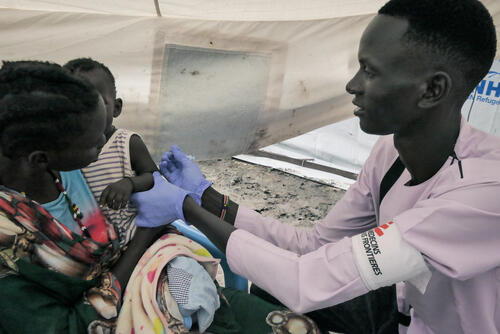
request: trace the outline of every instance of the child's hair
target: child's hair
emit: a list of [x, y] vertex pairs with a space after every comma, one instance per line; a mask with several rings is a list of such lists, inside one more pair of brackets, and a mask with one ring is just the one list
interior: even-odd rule
[[37, 61], [16, 61], [14, 62], [4, 62], [0, 72], [0, 147], [3, 155], [13, 158], [27, 154], [35, 150], [51, 150], [63, 148], [74, 138], [85, 131], [85, 116], [90, 114], [96, 110], [98, 103], [99, 95], [93, 86], [86, 81], [73, 75], [57, 64]]
[[68, 61], [63, 67], [73, 73], [78, 72], [89, 72], [94, 70], [99, 69], [105, 72], [108, 76], [112, 85], [114, 92], [116, 96], [116, 90], [115, 79], [108, 67], [101, 63], [89, 57], [90, 58], [78, 58]]

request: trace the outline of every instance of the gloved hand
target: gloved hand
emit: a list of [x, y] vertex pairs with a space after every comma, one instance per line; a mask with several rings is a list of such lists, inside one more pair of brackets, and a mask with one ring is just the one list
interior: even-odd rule
[[170, 151], [164, 153], [160, 165], [160, 172], [173, 184], [189, 192], [194, 193], [193, 197], [198, 204], [201, 205], [201, 197], [203, 193], [211, 184], [203, 175], [199, 167], [183, 153], [179, 147], [174, 145], [172, 146]]
[[168, 224], [178, 219], [185, 220], [182, 209], [184, 200], [187, 195], [193, 194], [170, 183], [158, 172], [153, 172], [154, 184], [153, 188], [147, 191], [134, 193], [131, 198], [132, 202], [138, 207], [138, 214], [135, 220], [137, 226], [146, 227], [155, 227]]

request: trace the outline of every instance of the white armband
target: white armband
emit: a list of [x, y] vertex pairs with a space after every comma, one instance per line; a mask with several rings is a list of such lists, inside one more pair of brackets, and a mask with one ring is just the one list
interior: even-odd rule
[[399, 282], [407, 280], [419, 290], [423, 294], [431, 277], [431, 273], [426, 265], [422, 254], [403, 239], [397, 225], [390, 222], [363, 233], [357, 235], [352, 238], [352, 244], [354, 256], [357, 268], [365, 285], [369, 290], [373, 290]]

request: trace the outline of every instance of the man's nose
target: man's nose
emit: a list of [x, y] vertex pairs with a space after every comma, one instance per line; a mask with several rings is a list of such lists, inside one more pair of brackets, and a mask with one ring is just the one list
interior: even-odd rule
[[348, 93], [354, 95], [360, 94], [361, 92], [361, 86], [358, 79], [357, 80], [358, 73], [356, 73], [356, 75], [348, 81], [345, 88]]

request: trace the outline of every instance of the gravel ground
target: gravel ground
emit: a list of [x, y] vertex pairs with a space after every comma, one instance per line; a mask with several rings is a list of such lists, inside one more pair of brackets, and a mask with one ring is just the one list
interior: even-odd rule
[[297, 226], [312, 227], [317, 220], [325, 216], [332, 205], [338, 201], [344, 194], [343, 190], [298, 177], [275, 169], [248, 163], [234, 159], [220, 159], [216, 160], [197, 162], [207, 178], [219, 192], [229, 195], [231, 199], [240, 204], [255, 210], [266, 216], [276, 218], [283, 222]]

